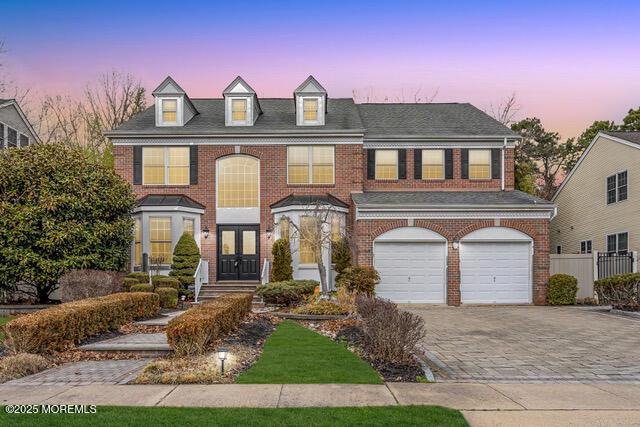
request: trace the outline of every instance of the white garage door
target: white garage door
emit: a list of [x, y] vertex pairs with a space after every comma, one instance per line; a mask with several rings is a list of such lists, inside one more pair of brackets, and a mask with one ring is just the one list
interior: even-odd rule
[[446, 244], [441, 242], [375, 242], [374, 249], [374, 265], [380, 276], [381, 282], [376, 287], [376, 295], [397, 302], [408, 303], [445, 303], [445, 277], [446, 269], [445, 262]]
[[530, 272], [531, 258], [530, 253], [531, 243], [526, 241], [520, 242], [498, 242], [465, 242], [460, 244], [461, 296], [462, 303], [485, 304], [483, 303], [494, 304], [506, 303], [517, 304], [531, 302], [531, 276]]

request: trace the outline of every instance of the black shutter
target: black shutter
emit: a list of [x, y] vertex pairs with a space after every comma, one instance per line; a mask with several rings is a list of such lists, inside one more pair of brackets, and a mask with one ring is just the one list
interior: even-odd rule
[[375, 179], [375, 150], [373, 149], [367, 149], [367, 179]]
[[414, 179], [418, 180], [422, 179], [422, 149], [414, 149]]
[[453, 150], [451, 149], [445, 149], [445, 179], [453, 179]]
[[133, 146], [133, 184], [142, 184], [142, 146]]
[[468, 179], [469, 159], [469, 150], [467, 149], [462, 149], [461, 152], [461, 178], [464, 179]]
[[501, 149], [497, 148], [491, 150], [492, 174], [492, 179], [500, 179], [501, 175]]
[[406, 149], [399, 149], [398, 152], [398, 178], [401, 179], [406, 179]]
[[190, 184], [193, 185], [198, 183], [198, 146], [192, 145], [190, 148]]

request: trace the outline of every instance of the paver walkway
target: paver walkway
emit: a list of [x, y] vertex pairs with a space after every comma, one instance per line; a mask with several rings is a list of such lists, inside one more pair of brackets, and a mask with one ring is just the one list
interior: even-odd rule
[[138, 371], [142, 369], [149, 361], [141, 358], [132, 360], [114, 360], [92, 361], [84, 361], [67, 364], [56, 367], [25, 377], [4, 383], [1, 387], [16, 385], [17, 386], [69, 385], [110, 384], [123, 384], [134, 378]]
[[640, 383], [640, 319], [606, 314], [602, 309], [573, 307], [449, 307], [418, 305], [403, 305], [404, 309], [420, 315], [426, 320], [427, 336], [423, 346], [439, 381], [502, 382], [618, 382]]
[[411, 383], [389, 383], [384, 385], [315, 384], [301, 385], [286, 385], [276, 384], [254, 385], [225, 384], [215, 385], [116, 385], [50, 386], [0, 385], [0, 404], [79, 404], [145, 406], [196, 407], [315, 407], [403, 405], [437, 405], [461, 410], [472, 426], [507, 425], [597, 425], [601, 426], [628, 425], [640, 425], [640, 385], [620, 384], [482, 384], [454, 383], [427, 384]]
[[142, 352], [147, 351], [152, 352], [156, 351], [161, 353], [170, 351], [167, 339], [166, 334], [162, 332], [160, 333], [141, 333], [129, 334], [89, 344], [84, 345], [77, 347], [81, 350], [92, 351], [137, 351]]

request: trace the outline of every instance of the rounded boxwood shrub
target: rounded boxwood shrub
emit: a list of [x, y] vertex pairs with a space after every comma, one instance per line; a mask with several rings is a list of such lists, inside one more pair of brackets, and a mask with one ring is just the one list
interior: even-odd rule
[[136, 285], [132, 285], [129, 289], [130, 292], [153, 292], [153, 286], [149, 284], [134, 284]]
[[166, 287], [160, 287], [155, 289], [155, 292], [159, 295], [160, 299], [160, 304], [162, 308], [176, 308], [178, 300], [178, 290], [174, 288]]
[[184, 233], [180, 238], [174, 249], [173, 256], [173, 261], [171, 267], [171, 272], [168, 274], [179, 281], [185, 289], [189, 286], [194, 284], [194, 275], [200, 260], [200, 251], [194, 238], [190, 234]]
[[123, 285], [126, 290], [129, 290], [133, 285], [140, 284], [140, 283], [138, 280], [138, 279], [130, 277], [125, 277], [123, 280]]
[[256, 293], [263, 298], [266, 303], [275, 304], [281, 304], [288, 305], [300, 302], [307, 296], [312, 294], [318, 285], [318, 281], [308, 280], [295, 281], [273, 282], [260, 286], [256, 289]]
[[154, 288], [168, 287], [169, 288], [179, 289], [181, 286], [181, 282], [177, 278], [161, 275], [152, 276], [152, 284]]
[[375, 291], [375, 286], [379, 283], [380, 279], [378, 272], [373, 268], [369, 266], [354, 266], [343, 270], [336, 282], [337, 286], [345, 289], [350, 292], [357, 294], [374, 295]]
[[548, 287], [548, 302], [552, 305], [572, 305], [576, 303], [576, 295], [578, 290], [577, 279], [571, 275], [561, 274], [555, 274], [549, 278]]
[[293, 280], [292, 257], [290, 247], [290, 243], [288, 239], [278, 239], [273, 245], [272, 249], [273, 263], [270, 280], [273, 282], [281, 282]]

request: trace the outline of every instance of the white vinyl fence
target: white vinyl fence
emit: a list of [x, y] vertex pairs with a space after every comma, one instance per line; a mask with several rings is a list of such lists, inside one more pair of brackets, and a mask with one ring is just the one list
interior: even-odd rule
[[594, 296], [594, 290], [593, 283], [596, 276], [596, 262], [594, 258], [595, 254], [550, 254], [550, 275], [559, 274], [567, 274], [576, 277], [578, 284], [577, 298], [585, 298]]

